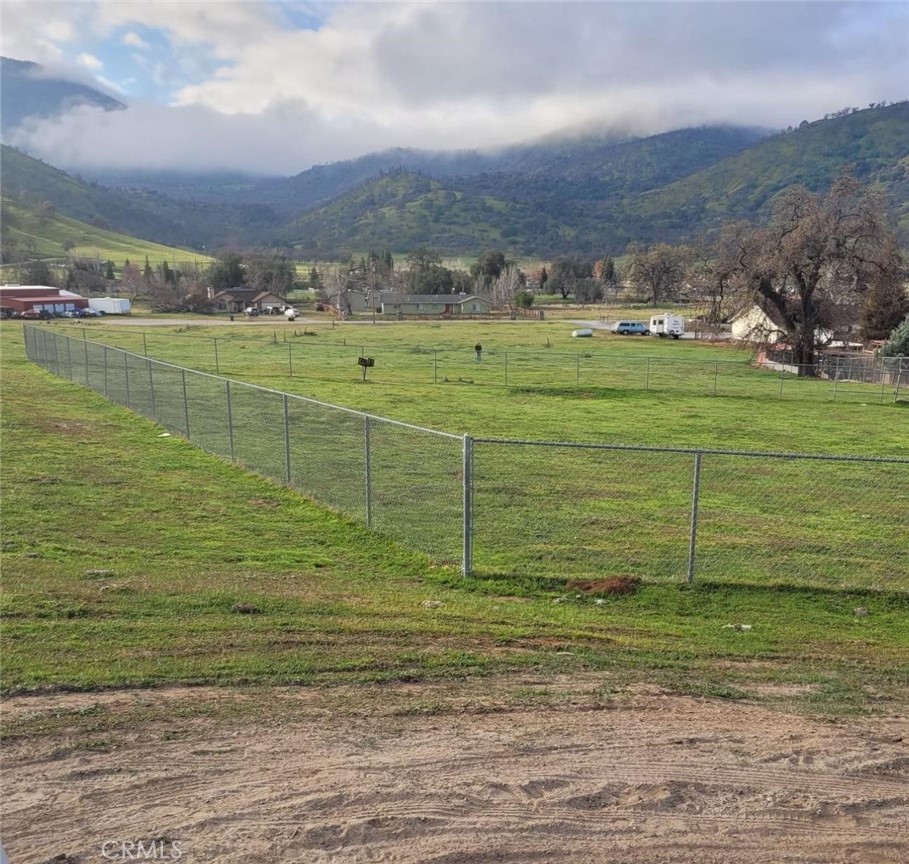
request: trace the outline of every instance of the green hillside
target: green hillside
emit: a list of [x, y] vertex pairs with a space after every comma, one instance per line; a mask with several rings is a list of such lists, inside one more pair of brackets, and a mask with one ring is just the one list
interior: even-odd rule
[[803, 125], [793, 131], [764, 140], [736, 155], [698, 173], [642, 195], [639, 199], [628, 204], [626, 211], [635, 221], [662, 236], [676, 231], [677, 213], [687, 211], [694, 226], [700, 229], [712, 227], [729, 218], [753, 218], [766, 212], [776, 196], [791, 185], [802, 184], [813, 190], [822, 190], [845, 165], [853, 164], [858, 178], [879, 185], [888, 193], [904, 232], [909, 236], [909, 101], [889, 106], [859, 111], [844, 116]]
[[[280, 243], [292, 246], [302, 254], [317, 258], [336, 258], [349, 251], [387, 246], [397, 250], [407, 250], [423, 245], [454, 252], [493, 247], [511, 247], [524, 235], [540, 232], [532, 225], [538, 217], [529, 206], [487, 196], [455, 191], [449, 183], [432, 179], [425, 175], [400, 170], [383, 175], [338, 198], [325, 206], [305, 214], [283, 229], [279, 235]], [[545, 219], [548, 227], [556, 224]]]
[[526, 160], [525, 169], [440, 180], [405, 171], [382, 175], [295, 220], [277, 236], [304, 254], [323, 257], [345, 251], [372, 248], [406, 249], [428, 244], [447, 254], [470, 253], [493, 245], [519, 255], [618, 254], [632, 241], [691, 241], [717, 228], [723, 220], [763, 218], [780, 191], [796, 183], [823, 190], [844, 167], [852, 163], [858, 176], [887, 190], [909, 238], [909, 102], [805, 124], [796, 130], [767, 138], [722, 159], [722, 154], [740, 142], [732, 129], [723, 139], [721, 130], [686, 130], [635, 142], [618, 142], [606, 147], [585, 147], [577, 142], [547, 151], [547, 161]]
[[[381, 164], [395, 155], [417, 159], [407, 150], [315, 169], [312, 177], [273, 178], [256, 187], [225, 176], [207, 191], [208, 200], [176, 199], [152, 189], [109, 188], [74, 177], [8, 147], [2, 148], [3, 195], [20, 205], [39, 208], [49, 201], [59, 213], [107, 229], [169, 245], [196, 248], [290, 246], [300, 258], [331, 259], [375, 247], [404, 251], [427, 245], [446, 255], [473, 255], [485, 248], [501, 248], [518, 257], [621, 254], [630, 242], [689, 242], [716, 230], [724, 220], [765, 218], [779, 192], [796, 183], [822, 191], [847, 164], [865, 181], [878, 184], [891, 198], [905, 238], [909, 240], [909, 101], [894, 105], [851, 111], [766, 138], [754, 130], [720, 127], [680, 130], [644, 139], [608, 140], [593, 136], [547, 140], [482, 158], [478, 154], [420, 155], [425, 171], [404, 167], [378, 173], [311, 210], [312, 197], [346, 185], [364, 166]], [[183, 195], [204, 187], [189, 178]], [[251, 203], [257, 187], [262, 192], [261, 203]]]
[[55, 258], [70, 256], [111, 260], [119, 267], [128, 259], [135, 263], [144, 261], [145, 256], [155, 263], [166, 260], [170, 263], [193, 260], [201, 262], [211, 260], [197, 252], [147, 241], [85, 223], [59, 214], [39, 210], [3, 198], [2, 203], [2, 239], [5, 259], [7, 251], [19, 255]]
[[174, 199], [153, 191], [138, 189], [115, 189], [84, 181], [6, 145], [0, 147], [0, 175], [4, 197], [33, 208], [48, 202], [64, 215], [105, 228], [168, 245], [198, 248], [233, 245], [249, 246], [265, 242], [268, 233], [276, 229], [281, 220], [269, 206], [248, 204], [217, 204]]

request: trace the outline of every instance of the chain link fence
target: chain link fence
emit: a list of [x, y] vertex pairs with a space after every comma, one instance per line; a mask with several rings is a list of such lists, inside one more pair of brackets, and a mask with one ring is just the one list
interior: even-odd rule
[[909, 590], [909, 459], [790, 454], [485, 439], [452, 435], [193, 370], [40, 327], [24, 327], [27, 357], [45, 368], [141, 414], [208, 451], [286, 485], [444, 563], [460, 563], [462, 570], [490, 578], [540, 579], [558, 583], [630, 576], [653, 582], [707, 581], [726, 583]]
[[584, 582], [620, 575], [652, 582], [708, 581], [725, 583], [799, 585], [835, 588], [863, 587], [909, 590], [909, 460], [662, 448], [477, 439], [473, 440], [473, 564], [478, 571], [508, 577], [550, 578], [554, 573]]
[[73, 338], [43, 327], [24, 327], [26, 356], [51, 372], [93, 390], [110, 401], [136, 411], [204, 449], [294, 489], [443, 563], [460, 563], [463, 550], [463, 438], [402, 423], [182, 367], [84, 339]]
[[[726, 396], [795, 401], [882, 403], [909, 401], [909, 358], [821, 354], [816, 365], [795, 365], [785, 350], [766, 350], [759, 366], [743, 360], [692, 359], [674, 356], [636, 356], [592, 350], [581, 352], [484, 347], [480, 363], [471, 345], [461, 349], [367, 344], [347, 337], [344, 344], [324, 343], [308, 330], [273, 330], [272, 337], [245, 335], [242, 331], [218, 337], [181, 333], [158, 334], [104, 326], [104, 339], [126, 350], [210, 372], [270, 381], [287, 377], [347, 382], [358, 375], [357, 358], [367, 355], [377, 360], [369, 379], [384, 383], [463, 384], [534, 389], [588, 389], [639, 390], [693, 395]], [[82, 328], [85, 337], [91, 328]]]

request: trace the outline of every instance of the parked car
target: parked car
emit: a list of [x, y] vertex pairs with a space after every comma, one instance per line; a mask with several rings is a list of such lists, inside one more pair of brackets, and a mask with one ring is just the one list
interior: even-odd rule
[[101, 317], [105, 314], [102, 312], [94, 309], [88, 308], [84, 308], [80, 310], [75, 310], [80, 312], [82, 317]]
[[19, 317], [25, 319], [34, 320], [36, 319], [47, 320], [53, 317], [49, 311], [43, 309], [39, 310], [32, 309], [23, 311]]
[[79, 309], [74, 309], [72, 310], [68, 310], [63, 313], [63, 317], [70, 318], [79, 318], [84, 317], [83, 310]]
[[650, 332], [648, 327], [644, 323], [635, 321], [618, 321], [611, 327], [611, 332], [621, 335], [638, 335], [647, 336]]

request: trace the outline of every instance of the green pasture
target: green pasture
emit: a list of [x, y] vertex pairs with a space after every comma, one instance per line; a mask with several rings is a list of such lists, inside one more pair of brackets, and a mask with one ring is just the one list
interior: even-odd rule
[[[441, 565], [255, 474], [207, 454], [157, 425], [24, 361], [20, 326], [3, 323], [2, 336], [3, 650], [2, 686], [5, 692], [190, 683], [269, 683], [412, 682], [533, 670], [539, 675], [595, 673], [602, 696], [639, 680], [677, 692], [784, 703], [807, 710], [840, 713], [895, 710], [905, 702], [909, 655], [905, 592], [828, 590], [761, 585], [645, 584], [634, 594], [593, 596], [567, 585], [564, 572], [555, 568], [535, 581], [498, 576], [462, 579], [455, 568]], [[887, 406], [870, 412], [878, 421], [897, 410]]]
[[[894, 387], [798, 378], [752, 367], [752, 352], [731, 346], [640, 337], [621, 337], [599, 330], [592, 339], [571, 338], [572, 324], [552, 321], [397, 322], [385, 325], [286, 322], [277, 318], [269, 322], [212, 327], [190, 321], [173, 327], [118, 326], [115, 320], [72, 324], [54, 322], [55, 331], [100, 342], [165, 361], [453, 433], [500, 438], [892, 456], [909, 456], [907, 405], [909, 382], [901, 386], [901, 401], [893, 403]], [[375, 358], [364, 384], [357, 358], [362, 354]], [[483, 347], [482, 363], [476, 364], [473, 348], [478, 341]]]
[[[418, 373], [428, 357], [474, 366], [474, 381], [404, 384], [346, 381], [353, 399], [359, 394], [382, 398], [368, 409], [388, 417], [474, 435], [473, 506], [475, 572], [491, 584], [544, 580], [557, 572], [565, 579], [599, 579], [619, 575], [679, 584], [687, 578], [694, 454], [688, 453], [499, 444], [483, 438], [556, 439], [604, 443], [605, 417], [625, 431], [624, 444], [785, 451], [831, 452], [834, 437], [851, 442], [841, 454], [907, 456], [904, 404], [830, 403], [767, 398], [758, 388], [763, 374], [741, 360], [685, 360], [667, 355], [676, 346], [702, 357], [714, 347], [652, 341], [652, 361], [689, 369], [727, 364], [736, 371], [736, 381], [752, 388], [748, 396], [686, 395], [684, 377], [660, 394], [643, 389], [573, 388], [542, 390], [476, 382], [479, 375], [495, 368], [492, 362], [475, 363], [474, 352], [394, 343], [418, 331], [383, 328], [385, 347], [310, 345], [300, 329], [271, 330], [241, 328], [219, 337], [106, 329], [106, 325], [83, 333], [144, 344], [132, 354], [106, 348], [94, 338], [53, 338], [81, 331], [63, 326], [33, 330], [54, 370], [150, 417], [208, 450], [294, 488], [444, 563], [458, 563], [462, 550], [462, 441], [374, 420], [367, 431], [364, 417], [243, 384], [146, 361], [172, 347], [190, 367], [204, 368], [217, 343], [217, 368], [228, 375], [237, 355], [260, 360], [257, 373], [241, 377], [292, 392], [319, 376], [311, 367], [319, 358], [347, 358], [354, 369], [361, 349], [375, 354], [382, 369], [396, 361], [401, 382]], [[699, 495], [700, 519], [695, 559], [697, 578], [729, 583], [906, 589], [909, 585], [909, 549], [904, 518], [909, 506], [909, 464], [727, 456], [708, 453], [703, 456]], [[610, 370], [639, 361], [625, 339], [607, 337], [598, 345], [603, 354], [584, 359]], [[323, 366], [322, 387], [345, 384], [344, 368]], [[689, 440], [672, 439], [669, 424], [682, 417]], [[367, 501], [364, 437], [370, 434], [370, 495]], [[850, 418], [865, 434], [845, 436]], [[451, 429], [452, 417], [466, 423], [466, 429]], [[554, 349], [544, 359], [569, 356]]]

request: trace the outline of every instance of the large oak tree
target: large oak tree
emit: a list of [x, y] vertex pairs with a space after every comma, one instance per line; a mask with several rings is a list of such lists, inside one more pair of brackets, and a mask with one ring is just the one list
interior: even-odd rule
[[769, 224], [758, 226], [739, 223], [725, 232], [716, 256], [737, 278], [740, 289], [777, 323], [797, 365], [809, 366], [815, 363], [817, 346], [827, 333], [835, 331], [845, 309], [858, 308], [866, 294], [900, 279], [901, 261], [899, 249], [882, 196], [877, 191], [861, 185], [850, 173], [840, 174], [825, 196], [797, 186], [780, 197]]

